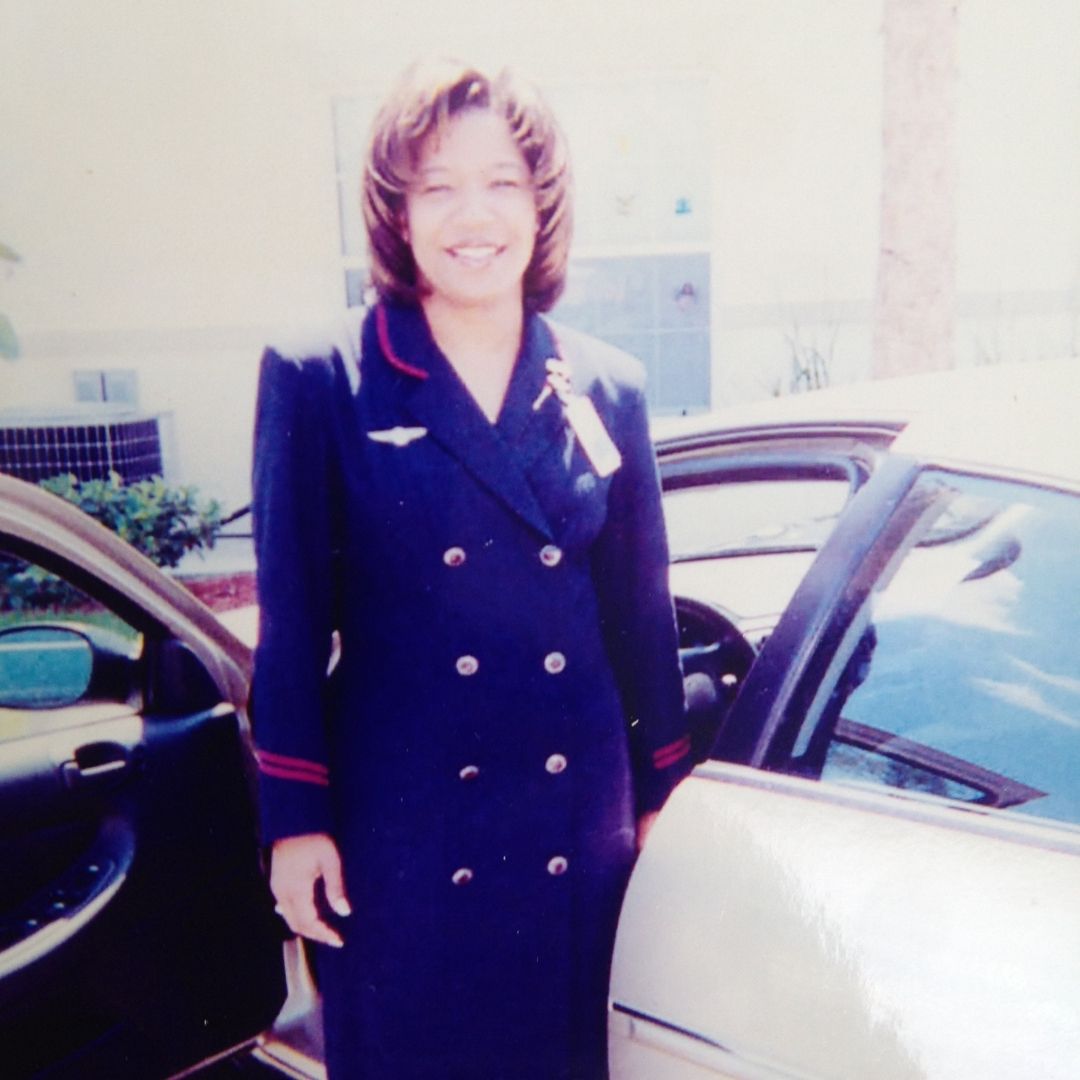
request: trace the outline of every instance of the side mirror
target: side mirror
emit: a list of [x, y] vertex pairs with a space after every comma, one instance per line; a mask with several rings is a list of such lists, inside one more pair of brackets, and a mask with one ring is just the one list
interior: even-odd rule
[[87, 637], [75, 630], [57, 626], [23, 626], [0, 630], [0, 707], [26, 709], [50, 709], [68, 706], [80, 700], [90, 687], [94, 664], [94, 650]]

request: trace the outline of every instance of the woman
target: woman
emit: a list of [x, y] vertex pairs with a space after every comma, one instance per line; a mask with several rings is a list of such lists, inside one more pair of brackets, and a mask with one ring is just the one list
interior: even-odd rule
[[[377, 118], [362, 190], [378, 301], [359, 338], [265, 353], [255, 442], [255, 521], [262, 621], [255, 680], [256, 729], [273, 892], [291, 929], [327, 946], [319, 952], [330, 1077], [544, 1079], [605, 1077], [607, 978], [618, 908], [633, 859], [656, 810], [689, 765], [657, 476], [647, 432], [640, 366], [616, 350], [543, 321], [563, 287], [571, 223], [569, 174], [562, 137], [544, 106], [511, 78], [449, 65], [414, 70]], [[340, 634], [340, 659], [326, 676], [334, 630]]]

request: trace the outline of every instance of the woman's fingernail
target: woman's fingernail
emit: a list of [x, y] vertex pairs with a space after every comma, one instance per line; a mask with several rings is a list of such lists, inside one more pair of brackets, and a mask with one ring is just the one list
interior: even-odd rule
[[333, 900], [331, 906], [336, 914], [343, 917], [351, 915], [351, 908], [347, 900], [344, 897]]

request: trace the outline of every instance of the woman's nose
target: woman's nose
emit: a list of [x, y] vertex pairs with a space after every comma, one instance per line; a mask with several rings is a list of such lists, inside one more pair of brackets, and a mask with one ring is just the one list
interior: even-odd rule
[[486, 184], [471, 184], [462, 187], [454, 216], [462, 223], [469, 224], [477, 224], [490, 221], [493, 215], [493, 205], [490, 192]]

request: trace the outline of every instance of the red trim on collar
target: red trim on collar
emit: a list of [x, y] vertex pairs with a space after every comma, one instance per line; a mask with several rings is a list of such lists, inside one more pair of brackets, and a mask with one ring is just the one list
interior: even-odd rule
[[406, 362], [395, 353], [390, 338], [387, 315], [385, 306], [380, 303], [377, 307], [375, 312], [377, 333], [380, 347], [388, 363], [392, 366], [406, 374], [419, 379], [427, 379], [429, 375], [427, 371]]

